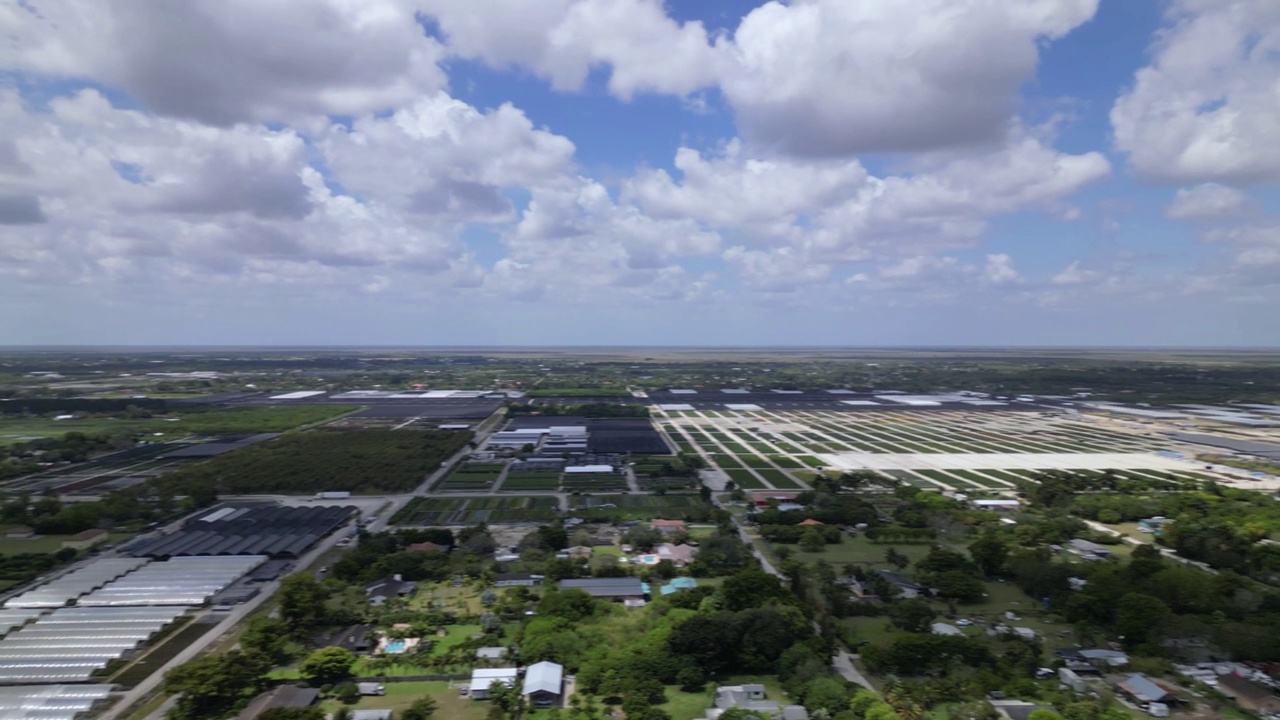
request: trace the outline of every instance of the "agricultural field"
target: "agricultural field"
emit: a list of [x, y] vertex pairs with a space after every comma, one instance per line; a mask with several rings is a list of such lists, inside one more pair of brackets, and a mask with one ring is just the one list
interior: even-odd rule
[[560, 472], [509, 472], [501, 486], [501, 490], [517, 492], [540, 491], [556, 491], [560, 484]]
[[664, 495], [596, 495], [571, 498], [572, 514], [583, 519], [602, 521], [643, 520], [659, 518], [672, 519], [687, 519], [691, 514], [702, 515], [709, 511], [709, 505], [698, 495], [690, 494], [682, 495], [668, 494]]
[[599, 474], [597, 475], [565, 475], [561, 480], [561, 486], [564, 491], [572, 493], [580, 492], [621, 491], [629, 488], [625, 476], [613, 474], [607, 475]]
[[505, 463], [465, 463], [456, 467], [441, 483], [436, 489], [444, 491], [488, 491], [501, 476], [505, 467]]
[[698, 410], [658, 411], [656, 421], [678, 445], [698, 453], [712, 467], [722, 470], [735, 486], [747, 490], [793, 490], [806, 488], [813, 471], [869, 470], [924, 488], [987, 495], [1012, 493], [1018, 480], [1045, 470], [1068, 470], [1093, 473], [1109, 470], [1123, 478], [1195, 483], [1215, 476], [1175, 456], [1171, 442], [1160, 437], [1121, 432], [1078, 418], [1037, 411], [941, 411], [901, 409], [851, 412], [833, 411]]
[[403, 492], [413, 489], [457, 451], [465, 447], [472, 437], [470, 432], [399, 430], [353, 430], [343, 431], [317, 430], [309, 432], [290, 434], [215, 458], [208, 462], [164, 475], [155, 482], [182, 495], [196, 487], [215, 487], [222, 494], [275, 493], [312, 493], [322, 491], [382, 492]]
[[550, 522], [557, 517], [557, 500], [553, 497], [532, 496], [528, 497], [494, 497], [472, 498], [415, 497], [390, 519], [393, 524], [410, 526], [469, 525], [488, 523]]

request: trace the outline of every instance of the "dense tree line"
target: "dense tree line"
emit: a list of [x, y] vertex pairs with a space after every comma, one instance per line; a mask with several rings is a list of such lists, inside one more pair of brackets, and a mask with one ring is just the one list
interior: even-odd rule
[[642, 404], [606, 403], [586, 403], [561, 405], [545, 403], [513, 403], [508, 406], [508, 415], [515, 416], [538, 415], [552, 417], [620, 418], [649, 418], [649, 408]]
[[101, 528], [139, 529], [149, 523], [166, 519], [209, 503], [199, 504], [193, 501], [182, 504], [175, 503], [172, 494], [163, 491], [152, 493], [144, 487], [114, 491], [93, 502], [63, 503], [54, 495], [34, 497], [24, 494], [5, 499], [0, 506], [0, 523], [29, 526], [38, 534], [74, 534], [88, 529]]
[[305, 493], [333, 490], [402, 492], [416, 487], [447, 458], [466, 446], [473, 436], [470, 432], [362, 429], [358, 430], [319, 430], [288, 435], [215, 458], [208, 462], [167, 474], [155, 481], [158, 487], [180, 494], [211, 487], [228, 494], [262, 493], [266, 492]]

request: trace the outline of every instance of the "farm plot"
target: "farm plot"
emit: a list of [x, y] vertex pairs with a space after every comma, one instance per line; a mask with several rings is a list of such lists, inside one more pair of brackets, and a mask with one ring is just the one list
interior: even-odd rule
[[692, 494], [671, 494], [662, 496], [650, 495], [595, 495], [572, 498], [572, 515], [591, 520], [609, 521], [664, 518], [669, 519], [697, 520], [708, 516], [711, 506], [699, 496]]
[[488, 490], [501, 475], [504, 467], [504, 463], [468, 463], [460, 466], [447, 476], [438, 489], [445, 491], [479, 491]]
[[554, 491], [559, 487], [560, 472], [508, 472], [508, 473], [499, 490], [512, 491], [535, 491], [539, 490]]
[[533, 496], [526, 497], [441, 498], [437, 497], [415, 497], [392, 517], [391, 524], [409, 526], [465, 525], [533, 522], [550, 522], [557, 517], [557, 500], [553, 497]]
[[566, 475], [561, 480], [561, 486], [564, 491], [573, 493], [626, 490], [628, 486], [625, 477], [619, 475], [594, 474], [590, 475]]

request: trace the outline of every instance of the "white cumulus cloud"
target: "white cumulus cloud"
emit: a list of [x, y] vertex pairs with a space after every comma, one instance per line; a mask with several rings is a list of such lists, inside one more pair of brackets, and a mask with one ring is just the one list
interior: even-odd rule
[[1280, 4], [1271, 0], [1176, 0], [1167, 11], [1167, 26], [1157, 38], [1150, 64], [1137, 72], [1132, 88], [1117, 100], [1110, 114], [1117, 148], [1129, 155], [1129, 162], [1138, 175], [1153, 181], [1171, 183], [1266, 183], [1280, 179], [1280, 93]]

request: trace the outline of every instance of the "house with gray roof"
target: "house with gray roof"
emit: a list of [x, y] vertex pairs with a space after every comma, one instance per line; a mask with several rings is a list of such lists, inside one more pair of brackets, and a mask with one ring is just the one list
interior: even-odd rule
[[557, 663], [547, 661], [543, 661], [527, 667], [521, 694], [528, 698], [532, 705], [537, 708], [560, 707], [563, 690], [563, 666]]
[[643, 584], [639, 578], [631, 577], [622, 577], [618, 578], [589, 578], [567, 579], [560, 581], [559, 589], [580, 589], [597, 598], [619, 601], [631, 599], [645, 599], [645, 592]]

